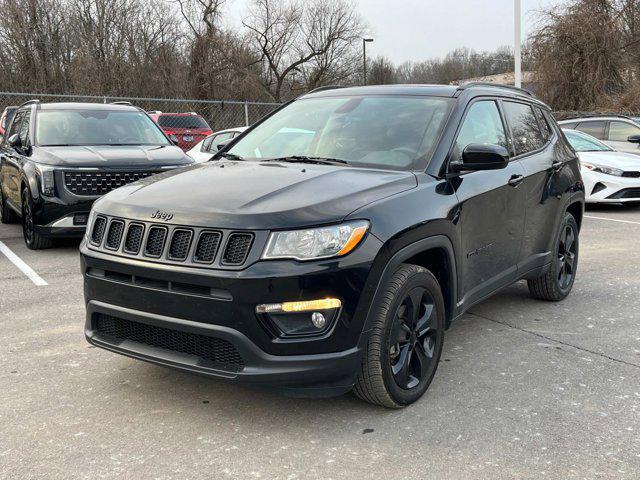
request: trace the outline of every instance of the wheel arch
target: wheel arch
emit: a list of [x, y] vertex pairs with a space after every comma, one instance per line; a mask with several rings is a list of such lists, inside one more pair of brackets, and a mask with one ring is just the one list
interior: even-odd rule
[[571, 203], [567, 206], [566, 211], [572, 215], [575, 219], [578, 226], [579, 232], [581, 229], [584, 212], [584, 203], [578, 200]]
[[457, 266], [455, 252], [452, 242], [448, 236], [441, 234], [435, 234], [404, 246], [393, 252], [385, 263], [376, 285], [374, 294], [368, 308], [363, 333], [370, 331], [373, 317], [373, 310], [383, 292], [383, 287], [399, 266], [405, 263], [418, 265], [427, 269], [436, 277], [441, 288], [445, 305], [446, 328], [450, 325], [456, 313], [457, 291]]

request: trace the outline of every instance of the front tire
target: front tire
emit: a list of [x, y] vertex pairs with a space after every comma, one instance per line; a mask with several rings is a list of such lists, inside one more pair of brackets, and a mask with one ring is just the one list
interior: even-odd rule
[[371, 333], [364, 351], [361, 367], [353, 392], [361, 399], [370, 403], [390, 408], [401, 408], [418, 400], [428, 388], [436, 372], [443, 346], [445, 318], [444, 302], [438, 281], [429, 271], [419, 266], [404, 264], [399, 267], [385, 286], [380, 303], [376, 306], [375, 317]]
[[578, 264], [579, 244], [579, 230], [575, 218], [568, 211], [564, 217], [557, 236], [555, 246], [555, 254], [551, 266], [546, 274], [538, 278], [527, 281], [530, 294], [535, 298], [548, 301], [560, 301], [567, 297], [572, 289]]
[[51, 239], [43, 236], [35, 232], [35, 227], [33, 215], [33, 202], [28, 189], [24, 188], [22, 192], [22, 223], [24, 240], [27, 247], [32, 250], [46, 249], [51, 247], [53, 243]]

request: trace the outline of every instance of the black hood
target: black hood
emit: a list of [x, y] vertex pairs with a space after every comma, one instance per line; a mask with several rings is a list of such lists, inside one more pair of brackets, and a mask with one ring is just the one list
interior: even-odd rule
[[95, 206], [98, 212], [127, 218], [152, 221], [151, 215], [159, 210], [172, 216], [170, 222], [174, 224], [246, 229], [263, 229], [300, 227], [341, 221], [350, 213], [367, 204], [415, 187], [417, 183], [414, 173], [336, 166], [246, 162], [216, 161], [163, 173], [120, 188], [103, 197]]
[[131, 167], [138, 168], [155, 166], [186, 165], [194, 162], [179, 147], [172, 145], [160, 146], [155, 145], [151, 146], [66, 146], [50, 147], [34, 146], [31, 158], [36, 162], [54, 166], [71, 167]]

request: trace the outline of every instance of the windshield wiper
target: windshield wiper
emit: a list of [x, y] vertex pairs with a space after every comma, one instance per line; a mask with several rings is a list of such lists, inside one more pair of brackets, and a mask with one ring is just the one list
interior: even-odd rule
[[231, 153], [227, 152], [223, 152], [213, 156], [216, 157], [222, 157], [227, 159], [240, 161], [244, 161], [244, 158], [238, 155]]
[[319, 164], [330, 165], [348, 165], [347, 161], [339, 159], [318, 157], [314, 157], [298, 155], [294, 155], [290, 156], [276, 158], [272, 158], [260, 160], [266, 162], [280, 162], [303, 163]]

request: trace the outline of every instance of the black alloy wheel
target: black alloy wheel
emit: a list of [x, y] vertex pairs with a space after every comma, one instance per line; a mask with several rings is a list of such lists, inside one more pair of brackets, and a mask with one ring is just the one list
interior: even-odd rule
[[407, 294], [397, 309], [391, 335], [389, 337], [388, 354], [390, 366], [396, 383], [399, 387], [409, 390], [419, 385], [432, 372], [437, 336], [434, 300], [424, 287], [416, 287]]
[[573, 227], [570, 223], [567, 223], [562, 230], [559, 243], [557, 255], [558, 260], [557, 265], [559, 287], [564, 290], [570, 285], [574, 277], [577, 255], [577, 251], [576, 232], [574, 232]]
[[23, 235], [26, 246], [30, 249], [34, 250], [50, 248], [54, 242], [50, 238], [44, 237], [36, 232], [35, 229], [33, 211], [33, 203], [29, 191], [26, 187], [22, 192], [22, 219]]

